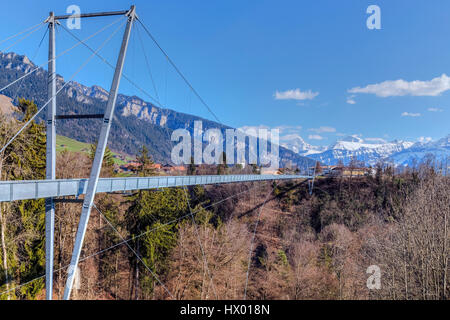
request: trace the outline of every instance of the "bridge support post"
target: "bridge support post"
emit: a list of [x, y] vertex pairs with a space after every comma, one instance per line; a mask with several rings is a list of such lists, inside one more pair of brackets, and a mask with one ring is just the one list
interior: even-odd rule
[[[47, 21], [49, 30], [48, 75], [48, 99], [52, 101], [47, 105], [46, 126], [46, 180], [55, 180], [56, 150], [56, 129], [55, 125], [56, 103], [56, 72], [55, 49], [55, 24], [54, 13], [50, 11], [50, 15]], [[52, 300], [53, 282], [54, 243], [54, 215], [55, 211], [54, 207], [53, 198], [45, 198], [45, 240], [46, 262], [46, 300]]]
[[86, 195], [84, 199], [81, 215], [76, 236], [75, 243], [69, 268], [68, 269], [68, 277], [66, 283], [64, 294], [64, 300], [70, 299], [75, 274], [78, 264], [86, 230], [97, 187], [100, 172], [102, 167], [102, 163], [114, 112], [118, 89], [122, 72], [132, 26], [136, 17], [135, 10], [135, 6], [131, 6], [131, 9], [127, 12], [128, 19], [121, 46], [110, 91], [99, 138], [94, 159], [89, 178]]

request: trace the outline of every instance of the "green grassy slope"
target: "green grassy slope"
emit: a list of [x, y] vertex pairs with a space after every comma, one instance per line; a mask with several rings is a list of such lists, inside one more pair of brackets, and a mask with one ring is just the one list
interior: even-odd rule
[[[63, 150], [67, 150], [73, 152], [80, 152], [88, 154], [90, 150], [90, 144], [81, 142], [64, 136], [58, 135], [57, 134], [56, 141], [56, 151], [58, 152], [62, 152]], [[114, 157], [114, 162], [119, 165], [126, 164], [126, 161], [124, 161], [119, 158]], [[113, 152], [113, 155], [118, 155], [118, 154]], [[127, 161], [132, 159], [129, 159], [127, 156]]]

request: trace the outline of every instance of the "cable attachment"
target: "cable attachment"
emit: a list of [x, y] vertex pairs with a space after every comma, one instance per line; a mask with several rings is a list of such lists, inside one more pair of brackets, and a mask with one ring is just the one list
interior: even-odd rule
[[56, 24], [60, 25], [60, 22], [56, 19], [53, 11], [49, 13], [49, 17], [46, 18], [43, 23], [54, 24]]
[[133, 5], [129, 8], [131, 9], [124, 15], [127, 16], [129, 20], [136, 19], [138, 19], [138, 15], [136, 13], [136, 9], [135, 5]]
[[313, 171], [313, 177], [312, 181], [310, 180], [308, 180], [308, 185], [310, 197], [312, 195], [313, 191], [314, 185], [316, 174], [316, 170], [318, 162], [318, 160], [315, 164]]

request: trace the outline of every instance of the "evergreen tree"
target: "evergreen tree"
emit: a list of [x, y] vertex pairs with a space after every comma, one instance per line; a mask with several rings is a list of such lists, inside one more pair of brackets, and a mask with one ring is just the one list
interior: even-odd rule
[[194, 157], [191, 157], [191, 160], [189, 166], [188, 165], [187, 175], [195, 175], [196, 173], [196, 169], [197, 169], [195, 164], [194, 161]]
[[225, 152], [223, 152], [221, 157], [220, 162], [217, 167], [217, 173], [218, 175], [222, 175], [227, 174], [228, 164], [227, 166], [226, 160], [226, 156]]
[[144, 145], [143, 145], [138, 156], [136, 157], [138, 164], [139, 162], [139, 167], [137, 171], [138, 175], [142, 177], [155, 175], [155, 171], [154, 166], [153, 168], [154, 163], [151, 157], [148, 153], [148, 148]]
[[[140, 191], [131, 196], [129, 200], [130, 205], [126, 215], [127, 228], [131, 238], [136, 238], [130, 243], [134, 249], [142, 258], [149, 268], [155, 273], [159, 275], [163, 274], [167, 271], [169, 251], [175, 246], [176, 242], [177, 222], [172, 222], [185, 215], [189, 210], [187, 205], [186, 196], [184, 190], [175, 188], [169, 188], [159, 191]], [[130, 255], [130, 261], [135, 271], [133, 272], [135, 292], [135, 298], [138, 299], [141, 297], [137, 289], [143, 289], [142, 293], [147, 295], [152, 293], [155, 284], [152, 275], [140, 277], [141, 271], [147, 275], [146, 268], [138, 261], [134, 255]], [[136, 237], [143, 234], [143, 236]]]
[[[102, 167], [108, 168], [112, 168], [114, 165], [114, 156], [112, 152], [109, 148], [108, 145], [105, 150], [104, 156], [103, 158]], [[92, 162], [94, 160], [96, 151], [97, 143], [90, 145], [89, 157]]]
[[[129, 207], [125, 217], [127, 228], [131, 238], [136, 238], [130, 243], [146, 264], [153, 272], [159, 275], [163, 274], [167, 271], [169, 252], [176, 245], [177, 233], [177, 223], [173, 221], [185, 215], [189, 211], [184, 190], [176, 188], [169, 188], [161, 190], [140, 190], [128, 198]], [[143, 295], [147, 296], [152, 293], [155, 285], [155, 281], [152, 276], [134, 255], [130, 255], [130, 262], [134, 269], [133, 275], [134, 297], [137, 299]], [[141, 176], [146, 176], [154, 174], [154, 170], [151, 166], [153, 162], [148, 154], [148, 150], [144, 145], [140, 153], [137, 157], [137, 161], [140, 165], [138, 174]]]
[[[2, 215], [10, 214], [10, 220], [16, 222], [6, 224], [5, 219], [1, 219], [2, 229], [6, 231], [3, 235], [7, 244], [5, 249], [6, 257], [2, 255], [1, 259], [6, 259], [7, 264], [1, 263], [0, 270], [7, 266], [7, 270], [1, 270], [0, 283], [4, 283], [7, 279], [11, 285], [27, 282], [45, 273], [45, 214], [44, 199], [19, 201], [1, 205]], [[1, 156], [1, 180], [36, 180], [45, 178], [45, 167], [46, 143], [45, 126], [32, 121], [28, 128], [13, 141]], [[20, 298], [33, 299], [42, 292], [44, 285], [44, 279], [39, 279], [28, 284], [13, 292], [3, 295], [0, 299], [9, 298], [16, 296]], [[34, 102], [19, 98], [19, 108], [24, 116], [18, 121], [17, 126], [21, 126], [31, 118], [37, 111], [37, 107]], [[9, 124], [1, 123], [2, 131]], [[2, 286], [0, 291], [6, 287]], [[5, 275], [6, 279], [1, 276]]]

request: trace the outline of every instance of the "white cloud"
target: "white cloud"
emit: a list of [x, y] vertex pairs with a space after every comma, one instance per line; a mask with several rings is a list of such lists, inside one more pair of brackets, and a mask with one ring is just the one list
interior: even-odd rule
[[319, 92], [313, 92], [310, 90], [302, 92], [299, 88], [293, 90], [281, 91], [283, 92], [276, 91], [275, 95], [274, 95], [276, 100], [311, 100], [315, 98], [315, 97], [319, 95]]
[[272, 129], [268, 126], [264, 125], [260, 125], [256, 126], [243, 126], [236, 129], [239, 130], [246, 132], [244, 131], [255, 130], [257, 133], [258, 129], [265, 129], [269, 130]]
[[322, 126], [318, 128], [312, 128], [308, 130], [314, 132], [319, 133], [331, 133], [336, 132], [336, 129], [332, 127], [324, 126]]
[[271, 128], [265, 125], [261, 125], [257, 126], [243, 126], [236, 129], [248, 135], [258, 137], [259, 129], [264, 129], [271, 130]]
[[443, 110], [443, 109], [431, 107], [431, 108], [426, 109], [430, 112], [442, 112]]
[[365, 138], [364, 141], [377, 144], [383, 144], [388, 142], [385, 139], [381, 138]]
[[250, 129], [256, 129], [254, 130], [263, 129], [270, 129], [270, 127], [266, 125], [260, 125], [256, 126], [243, 126], [236, 129], [240, 129], [244, 131]]
[[301, 131], [302, 127], [301, 125], [281, 125], [273, 127], [272, 127], [265, 125], [258, 125], [254, 126], [243, 126], [237, 129], [249, 134], [256, 136], [258, 135], [259, 129], [264, 129], [271, 130], [275, 129], [279, 130], [280, 140], [280, 141], [283, 140], [283, 137], [287, 137], [296, 136]]
[[312, 140], [322, 140], [325, 138], [319, 135], [309, 135], [308, 138]]
[[437, 96], [450, 89], [450, 78], [445, 73], [440, 76], [428, 81], [423, 81], [417, 80], [409, 82], [402, 79], [391, 81], [391, 80], [369, 85], [363, 88], [357, 87], [348, 90], [349, 93], [363, 93], [374, 94], [380, 97], [403, 96], [409, 95], [412, 96]]
[[404, 112], [400, 115], [403, 117], [419, 117], [422, 115], [419, 113], [414, 113]]
[[302, 139], [300, 135], [296, 134], [286, 134], [288, 135], [280, 136], [280, 141], [290, 141], [298, 139]]
[[348, 97], [346, 101], [348, 104], [352, 104], [352, 105], [356, 104], [356, 103], [355, 99], [354, 101], [355, 95], [350, 95], [352, 96]]
[[432, 141], [432, 138], [430, 137], [422, 137], [424, 136], [418, 138], [419, 143], [420, 142], [423, 142], [424, 143]]
[[299, 126], [282, 125], [274, 128], [281, 130], [279, 131], [285, 131], [296, 132], [301, 130], [302, 128], [302, 126], [298, 125]]

